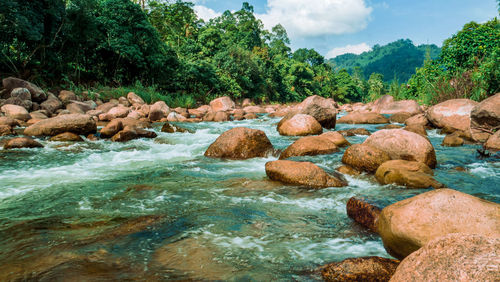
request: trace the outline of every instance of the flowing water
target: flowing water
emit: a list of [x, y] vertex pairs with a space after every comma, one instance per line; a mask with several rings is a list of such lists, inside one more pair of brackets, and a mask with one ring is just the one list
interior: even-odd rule
[[[353, 257], [374, 255], [388, 257], [378, 236], [360, 227], [347, 217], [345, 206], [351, 196], [364, 197], [382, 207], [423, 192], [390, 185], [382, 186], [366, 175], [355, 178], [347, 176], [349, 187], [314, 190], [272, 182], [266, 178], [264, 164], [278, 157], [260, 158], [241, 161], [210, 159], [203, 156], [206, 149], [221, 133], [237, 125], [264, 130], [276, 149], [284, 149], [297, 138], [280, 136], [275, 129], [276, 119], [262, 116], [257, 120], [219, 123], [178, 124], [195, 133], [160, 133], [161, 124], [155, 125], [158, 138], [120, 143], [106, 141], [71, 143], [39, 141], [46, 146], [41, 149], [0, 150], [0, 280], [63, 280], [72, 281], [80, 279], [111, 280], [157, 280], [182, 279], [266, 281], [271, 280], [317, 280], [314, 269], [323, 264]], [[500, 162], [498, 158], [479, 159], [476, 150], [481, 146], [471, 145], [455, 148], [445, 148], [440, 145], [444, 136], [429, 130], [429, 136], [436, 149], [438, 164], [434, 178], [450, 187], [494, 202], [500, 202]], [[330, 172], [341, 165], [343, 150], [329, 155], [293, 158], [311, 161]], [[337, 130], [363, 126], [372, 132], [377, 130], [375, 125], [337, 125]], [[362, 143], [366, 136], [347, 137], [351, 143]], [[457, 171], [455, 167], [462, 167], [466, 171]]]

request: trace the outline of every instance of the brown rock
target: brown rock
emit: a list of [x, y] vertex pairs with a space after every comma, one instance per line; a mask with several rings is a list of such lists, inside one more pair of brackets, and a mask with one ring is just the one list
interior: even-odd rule
[[375, 107], [373, 110], [379, 113], [384, 114], [389, 114], [408, 113], [412, 114], [412, 115], [421, 113], [422, 111], [419, 104], [416, 101], [412, 100], [400, 100], [402, 101], [397, 101], [386, 104], [379, 107]]
[[427, 188], [432, 187], [437, 189], [444, 188], [442, 184], [438, 182], [432, 177], [433, 173], [429, 167], [423, 163], [413, 161], [397, 160], [392, 160], [384, 163], [377, 169], [375, 176], [378, 182], [383, 185], [390, 184], [395, 184], [408, 187], [409, 188]]
[[371, 135], [371, 134], [367, 129], [363, 128], [352, 128], [350, 129], [337, 131], [344, 136], [348, 136], [363, 135]]
[[226, 112], [220, 111], [218, 112], [216, 112], [214, 117], [213, 121], [218, 122], [222, 122], [229, 121], [229, 116]]
[[49, 93], [48, 98], [47, 100], [40, 104], [40, 105], [42, 109], [47, 111], [52, 114], [56, 113], [57, 111], [63, 107], [63, 103], [55, 96], [53, 94]]
[[178, 112], [170, 112], [167, 117], [167, 120], [170, 122], [185, 122], [187, 119], [183, 116], [182, 115], [177, 113]]
[[336, 170], [341, 173], [353, 176], [360, 175], [361, 173], [361, 172], [355, 169], [350, 166], [346, 165], [345, 165], [338, 167]]
[[127, 98], [128, 97], [122, 97], [124, 96], [118, 98], [118, 100], [119, 104], [124, 106], [126, 107], [130, 107], [131, 105]]
[[390, 122], [397, 123], [405, 123], [406, 120], [411, 117], [415, 115], [414, 114], [407, 112], [399, 112], [394, 114], [389, 118]]
[[263, 108], [259, 106], [248, 106], [242, 109], [246, 113], [251, 113], [255, 114], [260, 113], [266, 113], [266, 110]]
[[310, 162], [299, 162], [284, 160], [267, 162], [265, 166], [267, 176], [272, 180], [279, 181], [288, 184], [306, 186], [312, 188], [341, 187], [347, 186], [347, 182], [338, 175], [332, 176], [316, 165]]
[[338, 151], [337, 147], [334, 143], [320, 135], [321, 136], [311, 136], [303, 137], [297, 140], [283, 151], [278, 159], [286, 159], [290, 157], [297, 156], [311, 156], [325, 154], [329, 154]]
[[203, 121], [210, 122], [210, 121], [214, 121], [215, 116], [215, 112], [210, 111], [206, 113], [203, 117]]
[[85, 141], [78, 135], [70, 132], [66, 132], [57, 135], [50, 138], [49, 141], [72, 142], [76, 142]]
[[28, 89], [24, 88], [16, 88], [11, 91], [10, 96], [14, 98], [18, 98], [22, 100], [26, 100], [31, 101], [31, 94]]
[[253, 103], [252, 102], [249, 98], [245, 98], [242, 102], [241, 106], [244, 108], [245, 107], [252, 106]]
[[2, 124], [0, 124], [0, 136], [15, 135], [15, 133], [12, 128], [8, 125]]
[[150, 138], [148, 139], [156, 138], [157, 136], [157, 135], [154, 131], [146, 130], [142, 128], [134, 128], [134, 129], [140, 138]]
[[151, 106], [149, 112], [149, 119], [152, 121], [158, 121], [165, 117], [168, 117], [169, 112], [170, 114], [170, 109], [165, 102], [161, 101], [158, 101]]
[[253, 119], [257, 119], [259, 117], [255, 114], [253, 113], [250, 113], [246, 114], [242, 117], [247, 120]]
[[417, 123], [409, 125], [403, 128], [404, 130], [419, 134], [420, 135], [425, 137], [427, 136], [427, 132], [425, 128], [425, 127], [420, 124], [416, 124]]
[[260, 130], [251, 129], [242, 127], [238, 127], [229, 130], [220, 135], [215, 142], [210, 145], [204, 155], [207, 157], [216, 158], [239, 159], [246, 159], [258, 157], [266, 157], [273, 151], [273, 147], [271, 143], [264, 132]]
[[31, 117], [28, 112], [25, 108], [17, 105], [7, 104], [8, 105], [4, 105], [0, 108], [2, 112], [4, 112], [6, 116], [11, 118], [13, 119], [17, 119], [22, 121], [26, 121], [30, 119]]
[[337, 120], [337, 123], [350, 124], [382, 124], [389, 123], [389, 119], [388, 119], [380, 114], [371, 112], [369, 113], [356, 112], [352, 112]]
[[385, 152], [381, 150], [371, 146], [364, 144], [354, 144], [346, 150], [342, 158], [342, 162], [360, 171], [375, 172], [380, 165], [385, 162], [391, 159], [389, 155]]
[[322, 268], [321, 274], [324, 281], [347, 281], [352, 282], [356, 281], [371, 282], [382, 282], [389, 281], [398, 266], [399, 262], [396, 260], [378, 257], [362, 257], [360, 258], [351, 258], [335, 263], [328, 264]]
[[476, 141], [485, 142], [495, 129], [498, 130], [500, 129], [500, 93], [498, 93], [493, 96], [489, 97], [478, 104], [472, 109], [470, 117], [471, 119], [471, 130], [472, 138]]
[[316, 135], [322, 133], [322, 127], [319, 123], [314, 117], [307, 115], [302, 114], [298, 114], [288, 119], [284, 118], [284, 122], [278, 125], [278, 131], [280, 135], [291, 136], [297, 136]]
[[4, 145], [4, 149], [28, 148], [43, 148], [43, 145], [33, 139], [29, 137], [17, 137], [19, 138], [14, 138], [7, 141], [8, 142]]
[[24, 135], [35, 136], [54, 136], [66, 132], [71, 132], [80, 135], [85, 135], [96, 132], [97, 128], [96, 123], [92, 117], [87, 115], [75, 114], [69, 114], [47, 119], [41, 121], [28, 127], [24, 131]]
[[73, 114], [84, 114], [87, 112], [92, 110], [92, 106], [89, 105], [89, 104], [82, 102], [75, 101], [71, 101], [68, 105], [67, 103], [66, 109], [70, 111]]
[[407, 257], [401, 262], [390, 281], [397, 282], [424, 281], [432, 281], [436, 280], [443, 281], [500, 281], [500, 275], [499, 267], [500, 257], [500, 238], [491, 238], [479, 235], [459, 234], [451, 234], [433, 240], [429, 242], [424, 246]]
[[121, 120], [122, 119], [115, 119], [110, 122], [103, 128], [100, 131], [100, 137], [103, 138], [110, 138], [116, 134], [124, 128], [123, 124]]
[[131, 92], [127, 94], [127, 98], [130, 104], [135, 106], [136, 105], [141, 105], [145, 104], [144, 100], [139, 96], [132, 92]]
[[14, 119], [13, 119], [9, 117], [4, 117], [0, 116], [0, 125], [8, 125], [9, 127], [13, 127], [20, 126], [19, 122]]
[[23, 100], [17, 97], [11, 97], [1, 103], [0, 106], [7, 105], [7, 104], [20, 106], [24, 108], [29, 111], [31, 110], [33, 103], [32, 101], [28, 100]]
[[9, 77], [2, 80], [3, 86], [7, 91], [9, 94], [13, 89], [18, 88], [25, 88], [29, 90], [31, 94], [31, 100], [35, 102], [42, 102], [46, 100], [47, 96], [43, 90], [39, 87], [32, 83], [17, 78], [11, 77]]
[[500, 130], [494, 134], [489, 137], [487, 141], [484, 145], [484, 148], [488, 150], [495, 151], [500, 151]]
[[402, 128], [402, 126], [394, 124], [385, 124], [387, 125], [377, 127], [376, 129], [380, 130], [385, 129], [397, 129]]
[[48, 118], [46, 114], [43, 113], [43, 111], [34, 111], [36, 112], [31, 112], [30, 115], [31, 119], [37, 119], [41, 120], [42, 119], [46, 119]]
[[319, 137], [334, 143], [337, 147], [341, 147], [348, 146], [352, 145], [347, 141], [341, 133], [334, 131], [329, 131], [331, 132], [326, 132], [318, 136]]
[[391, 205], [383, 209], [377, 222], [377, 228], [386, 249], [392, 256], [402, 259], [434, 239], [453, 233], [477, 234], [500, 239], [500, 205], [463, 193], [449, 189], [437, 189], [409, 198]]
[[126, 142], [135, 139], [139, 138], [139, 135], [135, 129], [135, 128], [127, 126], [122, 130], [118, 132], [118, 133], [113, 136], [112, 136], [111, 140], [114, 142]]
[[170, 133], [174, 133], [178, 132], [183, 133], [188, 132], [188, 130], [178, 126], [172, 125], [167, 122], [162, 127], [161, 132]]
[[213, 100], [210, 102], [210, 106], [213, 112], [225, 111], [229, 111], [235, 108], [235, 103], [229, 97], [225, 96]]
[[61, 90], [58, 97], [61, 102], [65, 105], [70, 104], [72, 100], [73, 101], [77, 101], [77, 97], [75, 93], [71, 91]]
[[468, 99], [453, 99], [438, 104], [428, 109], [427, 113], [427, 117], [432, 124], [436, 127], [440, 128], [447, 127], [452, 128], [457, 130], [468, 131], [470, 130], [470, 117], [472, 109], [479, 103]]
[[185, 117], [185, 118], [189, 118], [190, 116], [190, 115], [187, 108], [186, 108], [177, 107], [173, 109], [175, 112]]
[[429, 121], [426, 116], [425, 114], [417, 114], [419, 115], [415, 115], [405, 120], [405, 124], [408, 126], [419, 126], [428, 127], [429, 125]]
[[346, 205], [347, 215], [356, 222], [374, 232], [377, 232], [376, 223], [380, 214], [381, 209], [369, 203], [363, 199], [359, 199], [355, 197], [351, 197], [348, 201]]
[[323, 128], [330, 129], [335, 128], [337, 111], [333, 99], [328, 99], [315, 95], [314, 95], [307, 98], [301, 103], [297, 105], [294, 109], [298, 114], [304, 114], [309, 115], [313, 117], [320, 123]]
[[112, 120], [118, 118], [126, 118], [130, 111], [130, 109], [121, 105], [119, 105], [119, 106], [111, 108], [106, 114], [102, 115], [99, 116], [99, 119], [102, 120]]
[[464, 139], [461, 138], [459, 133], [451, 133], [453, 134], [449, 134], [443, 139], [442, 146], [454, 147], [461, 146], [464, 144]]
[[432, 168], [436, 168], [436, 158], [435, 151], [431, 143], [424, 137], [418, 134], [404, 130], [398, 129], [393, 129], [389, 130], [381, 130], [376, 132], [366, 139], [363, 144], [368, 145], [388, 153], [391, 159], [398, 159], [421, 162], [426, 164]]
[[116, 101], [111, 101], [100, 105], [95, 109], [101, 111], [104, 113], [106, 113], [113, 108], [118, 106], [118, 102]]

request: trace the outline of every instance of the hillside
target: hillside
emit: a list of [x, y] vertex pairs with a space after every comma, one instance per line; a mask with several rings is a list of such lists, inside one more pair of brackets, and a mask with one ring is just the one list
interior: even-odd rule
[[435, 45], [423, 45], [415, 46], [411, 40], [407, 39], [401, 39], [383, 46], [375, 45], [372, 51], [366, 52], [359, 55], [351, 54], [346, 54], [338, 56], [329, 60], [329, 62], [336, 70], [343, 69], [347, 69], [351, 75], [356, 67], [360, 67], [365, 79], [369, 78], [370, 74], [375, 72], [383, 75], [386, 82], [393, 80], [396, 76], [399, 81], [406, 81], [415, 73], [415, 69], [422, 66], [428, 49], [430, 58], [434, 59], [438, 57], [441, 49]]

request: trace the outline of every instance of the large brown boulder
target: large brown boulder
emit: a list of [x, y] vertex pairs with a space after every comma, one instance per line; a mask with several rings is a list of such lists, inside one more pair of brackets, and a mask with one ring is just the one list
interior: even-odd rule
[[24, 134], [31, 136], [54, 136], [66, 132], [71, 132], [80, 135], [87, 135], [91, 133], [95, 133], [97, 129], [96, 123], [94, 119], [88, 115], [76, 114], [70, 114], [66, 115], [63, 115], [48, 119], [42, 120], [28, 127], [24, 130]]
[[311, 136], [303, 137], [297, 140], [283, 151], [278, 159], [286, 159], [290, 157], [297, 156], [311, 156], [325, 154], [329, 154], [338, 151], [337, 145], [331, 141], [325, 138], [320, 136]]
[[278, 125], [278, 131], [280, 135], [291, 136], [299, 136], [314, 135], [321, 134], [323, 130], [322, 127], [317, 120], [313, 117], [308, 115], [300, 114], [296, 114], [289, 118], [285, 116], [283, 120], [285, 120]]
[[310, 162], [299, 162], [284, 160], [279, 160], [277, 161], [273, 161], [266, 163], [265, 167], [267, 176], [272, 180], [279, 181], [288, 184], [306, 186], [312, 188], [341, 187], [347, 186], [347, 182], [339, 176], [332, 176], [316, 165]]
[[424, 246], [407, 257], [401, 262], [390, 281], [395, 282], [428, 281], [461, 281], [465, 282], [472, 281], [500, 281], [500, 239], [487, 237], [479, 235], [463, 234], [451, 234], [436, 239], [429, 242]]
[[210, 106], [213, 112], [226, 111], [234, 110], [235, 106], [234, 100], [233, 102], [230, 97], [225, 96], [213, 100], [210, 102]]
[[111, 137], [111, 140], [114, 142], [125, 142], [140, 138], [135, 128], [128, 126], [127, 126], [117, 133]]
[[398, 159], [422, 162], [432, 168], [436, 168], [436, 156], [434, 148], [428, 139], [416, 133], [400, 129], [391, 129], [387, 130], [381, 130], [376, 132], [366, 139], [363, 144], [368, 145], [386, 152], [388, 153], [391, 159]]
[[[106, 113], [113, 108], [117, 106], [118, 106], [118, 101], [114, 100], [113, 100], [106, 103], [100, 105], [95, 109], [101, 111], [104, 113]], [[148, 111], [149, 113], [149, 108]]]
[[26, 121], [30, 119], [31, 119], [31, 117], [28, 112], [24, 107], [16, 105], [9, 104], [5, 105], [4, 105], [0, 108], [2, 112], [4, 112], [6, 116], [11, 118], [13, 119], [17, 119], [22, 121]]
[[42, 109], [47, 111], [52, 114], [56, 113], [57, 111], [63, 107], [63, 103], [55, 96], [53, 94], [49, 93], [48, 98], [47, 100], [40, 104], [40, 105]]
[[347, 215], [351, 218], [356, 222], [374, 232], [377, 232], [376, 223], [380, 214], [381, 209], [369, 203], [363, 199], [359, 199], [355, 197], [351, 197], [347, 202], [346, 207]]
[[399, 112], [390, 116], [389, 121], [395, 123], [405, 123], [406, 120], [413, 116], [414, 116], [414, 114], [407, 112]]
[[494, 134], [490, 136], [484, 145], [484, 148], [491, 151], [500, 151], [500, 130]]
[[389, 123], [389, 119], [380, 114], [371, 112], [352, 112], [337, 120], [337, 123], [346, 124], [382, 124]]
[[319, 136], [319, 137], [334, 143], [337, 147], [343, 147], [351, 145], [349, 141], [346, 140], [344, 136], [340, 133], [336, 131], [329, 131], [331, 132], [326, 132], [320, 135]]
[[383, 114], [394, 114], [401, 113], [403, 112], [413, 114], [411, 115], [417, 114], [422, 112], [420, 106], [416, 101], [412, 100], [402, 100], [383, 105], [375, 110], [377, 112]]
[[389, 281], [398, 267], [399, 261], [391, 259], [379, 257], [362, 257], [358, 258], [349, 258], [340, 262], [332, 263], [322, 267], [321, 274], [324, 281], [348, 281], [379, 282]]
[[453, 99], [438, 104], [432, 107], [427, 110], [427, 117], [432, 124], [436, 127], [441, 128], [445, 127], [450, 128], [457, 130], [468, 131], [470, 130], [470, 123], [471, 119], [470, 117], [472, 109], [479, 103], [468, 99]]
[[381, 213], [377, 222], [377, 228], [386, 249], [392, 256], [402, 259], [434, 239], [453, 233], [477, 234], [500, 239], [500, 205], [451, 189], [438, 189], [403, 200], [384, 208]]
[[218, 112], [216, 112], [213, 121], [216, 122], [222, 122], [229, 121], [229, 116], [226, 112], [220, 111]]
[[385, 162], [391, 159], [388, 153], [384, 151], [368, 145], [364, 144], [355, 144], [347, 148], [343, 156], [342, 162], [360, 171], [375, 172], [380, 165]]
[[444, 186], [432, 177], [433, 171], [425, 164], [420, 162], [400, 160], [392, 160], [384, 163], [377, 169], [375, 176], [378, 182], [383, 185], [390, 184], [395, 184], [408, 187], [409, 188], [427, 188], [431, 187], [436, 188], [441, 188]]
[[472, 110], [470, 115], [471, 121], [471, 130], [472, 138], [476, 141], [485, 142], [492, 133], [493, 129], [500, 130], [500, 93], [497, 94], [486, 99], [481, 102], [475, 106]]
[[100, 137], [103, 138], [110, 138], [116, 134], [124, 128], [123, 124], [121, 120], [122, 119], [115, 119], [110, 122], [104, 127], [100, 130]]
[[261, 113], [266, 113], [266, 111], [263, 107], [259, 106], [246, 106], [248, 107], [244, 107], [243, 110], [246, 113], [252, 113], [256, 114]]
[[335, 128], [337, 111], [333, 99], [328, 99], [315, 95], [314, 95], [307, 98], [301, 103], [297, 105], [294, 109], [297, 114], [304, 114], [309, 115], [313, 117], [320, 123], [323, 128], [330, 129]]
[[31, 100], [35, 102], [43, 102], [47, 97], [47, 96], [43, 90], [39, 87], [34, 84], [24, 80], [12, 77], [9, 77], [2, 80], [3, 86], [7, 91], [9, 94], [13, 89], [18, 88], [24, 88], [28, 89], [31, 94]]
[[95, 107], [87, 103], [83, 102], [75, 101], [71, 101], [70, 103], [66, 105], [66, 109], [70, 111], [73, 114], [84, 114], [89, 111], [93, 110]]
[[41, 148], [44, 146], [30, 137], [17, 137], [19, 138], [15, 138], [8, 140], [4, 146], [4, 149], [29, 148]]
[[60, 90], [58, 97], [61, 102], [65, 105], [69, 104], [72, 101], [76, 101], [77, 99], [77, 97], [75, 93], [71, 91], [63, 90], [61, 92]]
[[239, 159], [246, 159], [258, 157], [267, 157], [273, 150], [273, 146], [264, 132], [260, 130], [250, 129], [251, 128], [237, 127], [229, 130], [220, 135], [215, 142], [210, 145], [204, 155], [207, 157], [216, 158]]
[[120, 105], [110, 109], [107, 113], [99, 115], [99, 120], [105, 121], [109, 121], [118, 118], [123, 118], [127, 117], [130, 111], [130, 108]]
[[419, 126], [428, 127], [429, 125], [429, 121], [425, 114], [417, 114], [419, 115], [415, 115], [405, 120], [405, 124], [408, 126]]
[[408, 131], [415, 133], [416, 133], [424, 137], [427, 137], [428, 135], [426, 130], [425, 127], [419, 124], [410, 124], [412, 125], [408, 125], [402, 129]]

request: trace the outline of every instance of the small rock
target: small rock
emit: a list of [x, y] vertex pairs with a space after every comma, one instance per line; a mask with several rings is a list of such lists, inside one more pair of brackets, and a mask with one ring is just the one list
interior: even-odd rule
[[28, 148], [43, 148], [44, 146], [30, 137], [17, 137], [19, 138], [14, 138], [7, 141], [8, 142], [4, 145], [4, 149]]
[[141, 105], [145, 104], [144, 100], [139, 96], [132, 92], [131, 92], [127, 94], [127, 98], [130, 104], [134, 106], [137, 105]]
[[70, 132], [66, 132], [57, 135], [50, 138], [49, 141], [70, 142], [78, 142], [85, 141], [78, 135]]
[[376, 221], [377, 221], [381, 211], [381, 209], [369, 203], [363, 199], [359, 199], [355, 197], [351, 197], [348, 201], [346, 205], [347, 215], [351, 218], [356, 222], [374, 232], [377, 232]]
[[356, 176], [361, 174], [361, 172], [355, 169], [350, 166], [346, 165], [345, 165], [338, 167], [336, 170], [341, 173], [344, 174], [350, 175], [352, 176]]
[[464, 140], [460, 137], [459, 138], [459, 134], [453, 133], [451, 134], [449, 134], [443, 139], [442, 146], [454, 147], [461, 146], [464, 144]]
[[337, 131], [344, 136], [348, 136], [365, 135], [371, 135], [371, 134], [367, 129], [363, 128], [350, 128], [352, 129], [342, 130]]
[[399, 261], [380, 257], [362, 257], [360, 258], [350, 258], [336, 263], [332, 263], [323, 267], [321, 273], [324, 281], [351, 281], [382, 282], [389, 281], [398, 267]]

